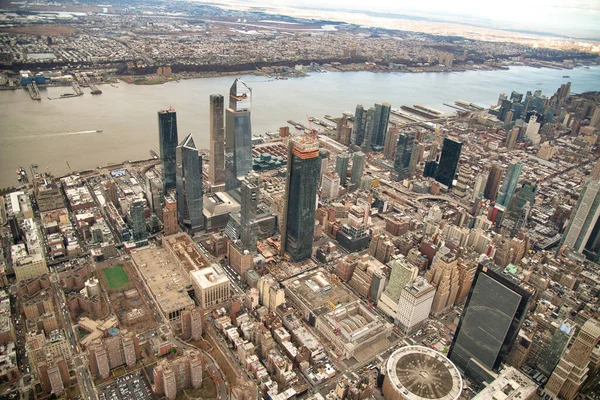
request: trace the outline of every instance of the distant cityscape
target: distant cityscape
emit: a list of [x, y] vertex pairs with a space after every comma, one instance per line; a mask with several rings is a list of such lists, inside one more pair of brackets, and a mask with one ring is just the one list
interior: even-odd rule
[[[422, 104], [403, 105], [357, 100], [355, 111], [292, 122], [262, 136], [253, 134], [253, 100], [258, 91], [242, 78], [232, 78], [228, 93], [213, 93], [195, 107], [208, 109], [209, 150], [201, 150], [191, 134], [178, 131], [183, 118], [174, 107], [155, 110], [158, 148], [151, 157], [55, 176], [36, 163], [17, 169], [20, 187], [4, 189], [0, 196], [0, 398], [113, 400], [138, 399], [335, 400], [600, 399], [600, 92], [572, 93], [570, 81], [545, 94], [541, 90], [501, 93], [490, 107], [460, 99], [449, 105], [450, 114]], [[72, 29], [73, 24], [85, 25], [77, 35], [51, 36], [14, 31], [0, 37], [6, 89], [24, 86], [35, 100], [41, 85], [68, 84], [75, 90], [113, 81], [116, 68], [137, 83], [178, 73], [191, 46], [208, 46], [212, 39], [247, 48], [247, 61], [269, 40], [273, 58], [249, 63], [273, 62], [258, 73], [288, 78], [305, 72], [304, 66], [284, 71], [282, 64], [310, 58], [312, 70], [349, 68], [360, 57], [381, 73], [394, 66], [397, 54], [385, 49], [389, 33], [373, 32], [366, 38], [359, 27], [340, 27], [335, 33], [298, 33], [236, 42], [229, 32], [206, 31], [206, 39], [187, 39], [195, 22], [181, 17], [166, 2], [146, 3], [146, 8], [174, 14], [155, 16], [122, 4], [109, 14], [109, 6], [74, 4], [83, 14], [51, 16], [36, 8], [53, 8], [55, 4], [19, 2], [21, 13], [2, 12], [19, 28]], [[454, 40], [441, 47], [431, 44], [442, 39], [403, 33], [407, 38], [396, 50], [411, 55], [411, 62], [397, 68], [411, 72], [503, 67], [527, 60], [528, 50], [541, 57], [529, 63], [555, 68], [580, 68], [597, 61], [597, 55], [525, 48], [521, 45]], [[225, 11], [212, 6], [183, 4], [224, 20]], [[471, 50], [457, 51], [456, 46], [471, 46], [486, 57], [475, 63]], [[364, 40], [346, 48], [335, 41], [361, 36]], [[191, 65], [224, 65], [190, 56]], [[54, 55], [28, 62], [31, 51]], [[339, 56], [352, 62], [314, 63]], [[277, 60], [277, 45], [291, 52]], [[231, 72], [240, 65], [231, 52]]]

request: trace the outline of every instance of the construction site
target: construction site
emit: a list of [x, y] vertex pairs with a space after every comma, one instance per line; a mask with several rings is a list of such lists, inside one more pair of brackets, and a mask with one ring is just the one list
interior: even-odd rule
[[135, 272], [131, 263], [119, 261], [118, 265], [111, 261], [101, 263], [97, 264], [97, 273], [100, 284], [107, 295], [109, 300], [109, 306], [113, 314], [118, 318], [120, 327], [126, 328], [139, 334], [155, 327], [157, 323], [149, 306], [146, 292], [139, 278]]

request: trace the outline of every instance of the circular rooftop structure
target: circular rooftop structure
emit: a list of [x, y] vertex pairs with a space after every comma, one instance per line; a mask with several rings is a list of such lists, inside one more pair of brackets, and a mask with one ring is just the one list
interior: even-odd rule
[[462, 378], [457, 368], [450, 360], [440, 353], [430, 348], [419, 346], [408, 346], [396, 350], [389, 358], [386, 365], [386, 376], [383, 387], [384, 396], [386, 400], [456, 400], [460, 397], [462, 390]]

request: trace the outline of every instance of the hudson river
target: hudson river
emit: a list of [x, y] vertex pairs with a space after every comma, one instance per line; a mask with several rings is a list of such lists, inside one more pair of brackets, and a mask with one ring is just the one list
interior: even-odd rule
[[[192, 133], [199, 147], [208, 149], [209, 133], [209, 95], [215, 93], [227, 94], [235, 77], [221, 77], [189, 80], [153, 86], [138, 86], [119, 83], [116, 87], [101, 85], [102, 95], [92, 96], [86, 88], [84, 96], [50, 100], [72, 90], [68, 88], [51, 88], [42, 92], [42, 101], [31, 100], [26, 90], [0, 91], [0, 188], [18, 184], [15, 169], [22, 165], [29, 171], [30, 164], [39, 164], [39, 170], [61, 175], [73, 170], [83, 170], [110, 163], [149, 158], [151, 149], [158, 151], [158, 132], [157, 111], [172, 106], [177, 112], [179, 138], [183, 139], [187, 133]], [[522, 92], [540, 90], [549, 98], [560, 85], [568, 81], [572, 82], [571, 92], [600, 91], [600, 66], [570, 70], [539, 69], [528, 67], [514, 67], [509, 70], [444, 73], [372, 73], [368, 72], [314, 73], [309, 77], [284, 80], [271, 80], [258, 76], [242, 76], [253, 90], [252, 124], [254, 135], [275, 131], [289, 119], [308, 125], [306, 115], [322, 118], [327, 114], [336, 116], [345, 111], [353, 112], [357, 102], [367, 106], [379, 101], [390, 102], [395, 109], [404, 104], [421, 104], [446, 112], [455, 111], [442, 105], [461, 99], [486, 107], [497, 103], [499, 93]]]

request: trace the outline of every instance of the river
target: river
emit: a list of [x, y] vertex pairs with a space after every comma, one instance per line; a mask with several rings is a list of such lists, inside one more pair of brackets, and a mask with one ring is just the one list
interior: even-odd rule
[[[39, 164], [39, 170], [60, 174], [128, 160], [150, 158], [149, 150], [153, 149], [158, 152], [158, 132], [157, 111], [172, 106], [177, 112], [179, 137], [183, 139], [187, 133], [192, 133], [199, 148], [209, 148], [209, 95], [215, 93], [226, 95], [233, 81], [233, 76], [186, 80], [153, 86], [139, 86], [120, 83], [116, 86], [102, 85], [103, 94], [94, 96], [85, 88], [85, 96], [50, 100], [71, 89], [54, 87], [42, 92], [43, 101], [32, 101], [25, 90], [0, 91], [0, 188], [19, 184], [14, 170], [21, 165], [29, 171], [30, 164]], [[568, 70], [541, 69], [529, 67], [513, 67], [509, 70], [438, 73], [395, 73], [341, 72], [315, 73], [308, 77], [283, 80], [272, 80], [259, 76], [242, 76], [253, 90], [252, 121], [254, 135], [275, 131], [290, 119], [307, 124], [307, 115], [323, 119], [324, 114], [339, 115], [345, 111], [353, 112], [357, 102], [367, 106], [380, 101], [390, 102], [395, 109], [404, 104], [421, 104], [446, 112], [454, 111], [442, 105], [462, 99], [487, 107], [496, 103], [500, 92], [540, 90], [549, 98], [560, 85], [568, 81], [572, 82], [572, 92], [600, 91], [600, 66]]]

